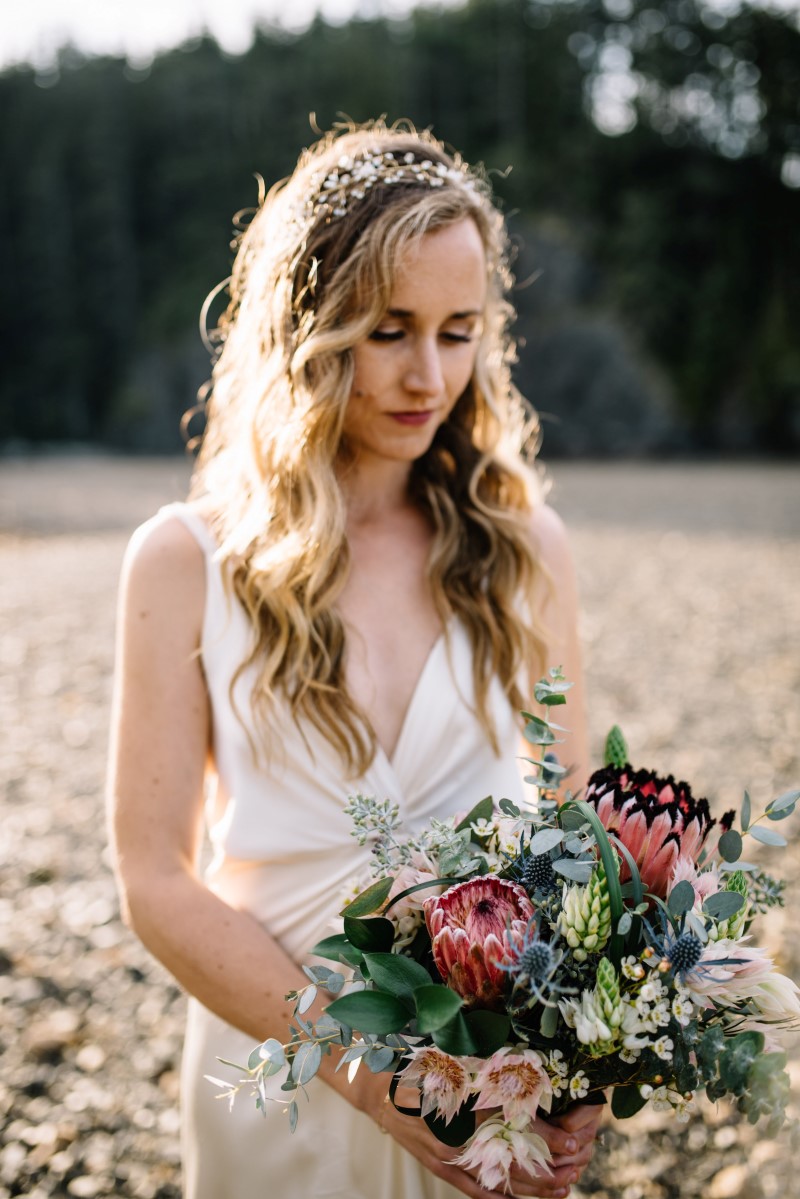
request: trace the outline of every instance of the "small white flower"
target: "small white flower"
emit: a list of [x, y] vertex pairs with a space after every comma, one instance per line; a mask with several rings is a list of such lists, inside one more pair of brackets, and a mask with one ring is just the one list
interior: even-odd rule
[[585, 1097], [588, 1093], [589, 1088], [588, 1081], [584, 1071], [580, 1070], [570, 1079], [569, 1088], [572, 1099], [580, 1099]]
[[663, 1060], [668, 1061], [672, 1061], [674, 1047], [674, 1043], [672, 1039], [666, 1036], [662, 1036], [655, 1041], [652, 1046], [653, 1051]]
[[672, 1014], [677, 1021], [682, 1027], [686, 1027], [690, 1023], [693, 1012], [693, 1005], [689, 999], [680, 994], [676, 994], [672, 1003]]
[[627, 1064], [634, 1064], [638, 1059], [640, 1055], [640, 1051], [623, 1048], [619, 1053], [620, 1060], [621, 1060]]
[[635, 956], [627, 956], [622, 960], [621, 967], [621, 971], [622, 975], [630, 980], [636, 981], [643, 976], [643, 968]]

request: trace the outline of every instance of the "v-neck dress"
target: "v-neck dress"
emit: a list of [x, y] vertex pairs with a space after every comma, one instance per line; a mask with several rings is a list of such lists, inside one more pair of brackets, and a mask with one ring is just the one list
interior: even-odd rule
[[[523, 787], [517, 762], [519, 723], [497, 679], [491, 686], [489, 699], [502, 753], [496, 756], [474, 712], [470, 641], [457, 621], [437, 640], [419, 676], [392, 760], [380, 749], [362, 779], [345, 782], [338, 754], [312, 726], [298, 728], [286, 710], [277, 712], [271, 754], [266, 761], [256, 758], [247, 729], [256, 738], [250, 703], [253, 673], [244, 671], [231, 691], [232, 678], [251, 646], [251, 629], [244, 611], [226, 588], [208, 527], [191, 505], [171, 504], [161, 510], [157, 519], [178, 519], [190, 530], [206, 556], [206, 596], [201, 651], [211, 708], [213, 765], [206, 812], [213, 857], [206, 876], [207, 886], [235, 908], [251, 912], [294, 960], [302, 964], [314, 944], [332, 931], [347, 883], [368, 870], [368, 850], [358, 845], [343, 807], [355, 792], [397, 802], [408, 833], [467, 808], [486, 795], [522, 802]], [[190, 998], [182, 1077], [182, 1144], [186, 1199], [399, 1199], [454, 1199], [460, 1193], [434, 1176], [367, 1117], [318, 1079], [309, 1089], [310, 1103], [300, 1097], [300, 1122], [292, 1135], [281, 1103], [268, 1103], [264, 1118], [249, 1095], [239, 1095], [232, 1111], [204, 1075], [232, 1076], [216, 1059], [245, 1062], [254, 1042]], [[271, 1093], [280, 1098], [278, 1075]]]

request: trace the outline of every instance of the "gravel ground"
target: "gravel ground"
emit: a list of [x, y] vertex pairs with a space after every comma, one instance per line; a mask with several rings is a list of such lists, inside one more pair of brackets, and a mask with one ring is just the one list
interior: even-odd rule
[[[128, 1196], [146, 1199], [179, 1197], [177, 1087], [184, 998], [121, 924], [105, 847], [102, 802], [117, 574], [128, 531], [163, 502], [183, 496], [188, 473], [184, 463], [85, 456], [0, 462], [0, 815], [0, 1196]], [[788, 466], [556, 465], [552, 500], [571, 527], [582, 587], [592, 735], [598, 752], [608, 725], [621, 722], [638, 761], [692, 780], [696, 793], [709, 795], [717, 812], [737, 804], [746, 784], [757, 808], [800, 779], [800, 488], [797, 472]], [[773, 1140], [741, 1123], [728, 1106], [703, 1103], [701, 1115], [685, 1128], [650, 1112], [606, 1130], [604, 1147], [574, 1195], [632, 1199], [769, 1199], [796, 1194], [794, 1174], [800, 1166], [800, 1138], [790, 1125]], [[783, 970], [800, 978], [800, 923], [777, 912], [765, 935]], [[793, 844], [773, 866], [790, 879], [788, 911], [800, 903], [800, 851]], [[793, 1119], [800, 1113], [800, 1056], [796, 1037], [792, 1051]]]

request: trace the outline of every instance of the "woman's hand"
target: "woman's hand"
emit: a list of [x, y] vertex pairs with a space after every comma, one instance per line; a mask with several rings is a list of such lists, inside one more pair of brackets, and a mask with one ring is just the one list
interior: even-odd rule
[[[530, 1129], [545, 1141], [552, 1157], [551, 1173], [534, 1176], [516, 1168], [511, 1171], [511, 1193], [516, 1196], [544, 1199], [561, 1199], [568, 1195], [571, 1184], [579, 1178], [591, 1158], [602, 1109], [588, 1105], [579, 1105], [555, 1120], [535, 1119]], [[459, 1151], [438, 1140], [420, 1117], [404, 1115], [395, 1108], [386, 1094], [386, 1075], [377, 1075], [360, 1079], [359, 1106], [402, 1146], [435, 1175], [472, 1199], [500, 1199], [502, 1192], [490, 1191], [479, 1185], [474, 1172], [452, 1164]]]

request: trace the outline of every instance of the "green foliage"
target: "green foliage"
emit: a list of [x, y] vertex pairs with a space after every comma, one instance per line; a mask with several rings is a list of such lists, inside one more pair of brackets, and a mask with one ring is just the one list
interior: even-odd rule
[[618, 725], [614, 725], [607, 735], [604, 748], [604, 766], [624, 767], [629, 759], [627, 744], [621, 729]]
[[338, 1021], [342, 1021], [364, 1033], [384, 1034], [401, 1031], [409, 1021], [410, 1015], [408, 1008], [399, 1000], [388, 994], [375, 990], [366, 990], [344, 995], [333, 1001], [326, 1009], [329, 1015]]

